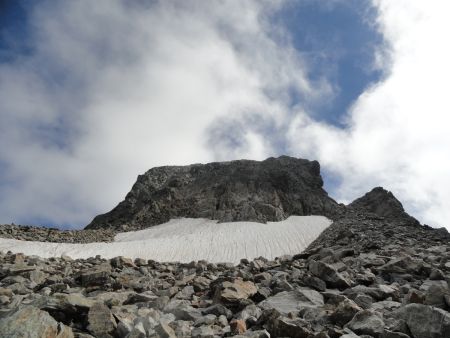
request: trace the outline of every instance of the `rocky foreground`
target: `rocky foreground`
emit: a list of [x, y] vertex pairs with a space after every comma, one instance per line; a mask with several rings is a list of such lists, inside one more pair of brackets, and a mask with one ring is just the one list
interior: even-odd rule
[[0, 337], [219, 337], [223, 336], [252, 337], [364, 337], [403, 338], [450, 337], [450, 254], [449, 235], [446, 231], [415, 225], [401, 217], [389, 218], [355, 208], [341, 215], [304, 253], [271, 261], [261, 258], [250, 261], [243, 259], [239, 265], [210, 263], [202, 261], [187, 264], [154, 262], [140, 259], [133, 261], [122, 257], [106, 260], [97, 257], [84, 260], [73, 260], [68, 257], [45, 259], [8, 253], [0, 254]]

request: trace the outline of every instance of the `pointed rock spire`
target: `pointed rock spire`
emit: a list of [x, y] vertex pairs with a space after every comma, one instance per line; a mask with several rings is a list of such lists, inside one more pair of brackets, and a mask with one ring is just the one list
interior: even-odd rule
[[389, 191], [381, 187], [375, 187], [374, 189], [354, 201], [347, 206], [350, 208], [367, 211], [375, 214], [379, 216], [391, 219], [395, 219], [411, 223], [411, 225], [419, 225], [418, 221], [407, 213], [405, 211], [401, 202]]

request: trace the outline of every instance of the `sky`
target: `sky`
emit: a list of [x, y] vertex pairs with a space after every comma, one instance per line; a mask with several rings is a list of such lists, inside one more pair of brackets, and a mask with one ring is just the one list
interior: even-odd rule
[[257, 160], [285, 154], [320, 161], [327, 192], [338, 201], [348, 203], [376, 186], [383, 186], [399, 198], [408, 212], [427, 225], [450, 227], [450, 103], [448, 97], [450, 48], [447, 42], [449, 1], [443, 0], [383, 0], [187, 1], [150, 1], [101, 0], [97, 1], [1, 0], [0, 5], [0, 223], [32, 224], [82, 229], [97, 214], [109, 211], [127, 194], [138, 175], [155, 166], [179, 165], [246, 158]]

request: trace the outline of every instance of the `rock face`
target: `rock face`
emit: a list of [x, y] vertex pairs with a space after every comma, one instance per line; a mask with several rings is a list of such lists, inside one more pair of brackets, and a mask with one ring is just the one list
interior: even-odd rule
[[412, 225], [419, 225], [419, 222], [413, 217], [406, 213], [400, 201], [390, 192], [381, 187], [376, 187], [361, 197], [352, 202], [349, 206], [350, 208], [368, 211], [382, 217], [396, 219], [397, 221], [402, 220]]
[[216, 219], [223, 222], [234, 221], [253, 221], [262, 222], [283, 220], [291, 215], [323, 215], [333, 218], [340, 206], [322, 189], [323, 183], [320, 173], [320, 166], [318, 162], [284, 156], [277, 158], [270, 158], [264, 161], [255, 161], [243, 160], [184, 166], [173, 166], [157, 167], [140, 176], [124, 200], [110, 212], [96, 217], [85, 229], [109, 228], [130, 230], [139, 229], [166, 222], [172, 218], [185, 217]]

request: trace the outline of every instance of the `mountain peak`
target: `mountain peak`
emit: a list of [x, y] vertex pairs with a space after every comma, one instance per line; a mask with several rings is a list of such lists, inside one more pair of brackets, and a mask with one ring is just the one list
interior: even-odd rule
[[170, 166], [156, 167], [139, 176], [136, 182], [124, 200], [110, 212], [98, 216], [86, 227], [87, 229], [106, 228], [139, 229], [166, 222], [172, 218], [185, 217], [214, 219], [222, 222], [235, 221], [253, 221], [262, 222], [283, 220], [292, 215], [324, 215], [331, 218], [339, 207], [337, 203], [329, 197], [323, 188], [319, 162], [285, 156], [276, 158], [271, 157], [263, 161], [241, 160], [182, 166]]
[[349, 208], [358, 209], [370, 212], [382, 217], [398, 219], [416, 225], [420, 224], [417, 220], [405, 212], [402, 204], [393, 194], [393, 193], [381, 187], [375, 187], [368, 193], [349, 204]]

